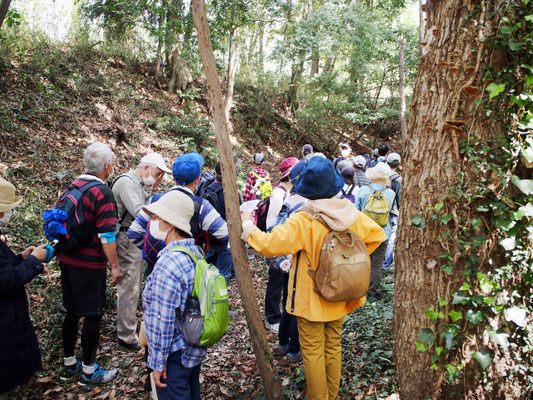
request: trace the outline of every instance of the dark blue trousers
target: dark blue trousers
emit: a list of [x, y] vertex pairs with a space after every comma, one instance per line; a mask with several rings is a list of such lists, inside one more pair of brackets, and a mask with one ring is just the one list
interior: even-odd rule
[[[286, 295], [284, 295], [283, 302], [283, 311], [281, 315], [278, 337], [280, 346], [284, 346], [289, 345], [289, 353], [296, 353], [300, 351], [300, 347], [298, 330], [296, 317], [288, 313], [286, 309]], [[288, 293], [288, 284], [289, 274], [284, 274], [284, 294]]]
[[[285, 284], [284, 275], [288, 275], [273, 267], [269, 267], [268, 273], [269, 277], [266, 289], [265, 300], [265, 317], [270, 324], [274, 324], [279, 323], [281, 318], [280, 303]], [[283, 295], [284, 299], [283, 304], [285, 304], [287, 293], [286, 287]]]
[[160, 400], [201, 400], [199, 379], [200, 371], [200, 364], [192, 368], [188, 368], [184, 367], [181, 361], [181, 356], [182, 350], [170, 354], [167, 360], [167, 379], [163, 382], [169, 385], [164, 389], [157, 387], [157, 395]]

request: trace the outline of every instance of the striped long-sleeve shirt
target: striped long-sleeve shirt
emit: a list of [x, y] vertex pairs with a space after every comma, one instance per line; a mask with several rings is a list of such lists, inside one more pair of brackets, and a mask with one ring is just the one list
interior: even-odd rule
[[83, 211], [84, 217], [87, 224], [94, 232], [91, 240], [85, 247], [73, 250], [67, 253], [61, 253], [58, 257], [62, 264], [67, 265], [90, 269], [106, 269], [108, 260], [103, 250], [99, 235], [112, 232], [114, 233], [116, 228], [116, 217], [115, 200], [112, 192], [109, 188], [102, 180], [95, 176], [86, 174], [79, 177], [71, 184], [79, 188], [90, 182], [95, 181], [101, 183], [87, 190], [82, 197]]
[[149, 352], [147, 366], [158, 371], [163, 371], [166, 367], [168, 356], [177, 351], [182, 350], [181, 362], [186, 368], [191, 368], [201, 363], [207, 352], [204, 346], [190, 346], [184, 339], [176, 320], [176, 309], [179, 307], [183, 313], [187, 297], [192, 294], [195, 271], [195, 265], [189, 256], [184, 253], [175, 251], [169, 251], [172, 247], [181, 246], [191, 250], [196, 256], [201, 256], [192, 239], [184, 239], [171, 242], [161, 251], [153, 272], [148, 276], [143, 294], [143, 302], [145, 329]]
[[[195, 240], [202, 232], [207, 232], [217, 241], [220, 246], [227, 247], [228, 237], [228, 231], [226, 222], [209, 202], [205, 199], [193, 196], [193, 192], [188, 188], [176, 185], [169, 190], [180, 190], [189, 195], [195, 204], [194, 214], [191, 220], [191, 231]], [[149, 222], [151, 218], [144, 211], [140, 211], [135, 220], [130, 226], [127, 233], [129, 239], [137, 246], [143, 249], [143, 258], [150, 264], [155, 264], [158, 254], [165, 246], [164, 242], [153, 238], [149, 233]], [[158, 201], [165, 193], [155, 195], [148, 199], [147, 204]]]

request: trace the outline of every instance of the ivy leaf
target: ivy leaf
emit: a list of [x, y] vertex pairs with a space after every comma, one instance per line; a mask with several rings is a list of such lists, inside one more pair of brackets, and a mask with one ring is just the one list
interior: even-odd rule
[[533, 76], [531, 75], [525, 75], [526, 85], [527, 87], [528, 85], [528, 87], [533, 85]]
[[436, 370], [438, 370], [438, 366], [434, 363], [433, 363], [430, 368], [432, 370], [438, 371]]
[[502, 92], [505, 88], [505, 84], [499, 84], [491, 83], [487, 86], [486, 90], [490, 93], [490, 96], [488, 96], [492, 99], [493, 98]]
[[441, 319], [442, 317], [442, 313], [438, 312], [437, 312], [432, 308], [434, 307], [430, 307], [426, 312], [425, 314], [430, 320], [434, 320], [440, 317]]
[[474, 353], [473, 356], [479, 363], [483, 369], [484, 370], [486, 370], [492, 361], [492, 355], [490, 351], [488, 350], [482, 350], [484, 351]]
[[453, 347], [454, 343], [453, 341], [454, 337], [454, 335], [452, 332], [446, 331], [447, 332], [443, 332], [442, 335], [444, 337], [445, 341], [445, 346], [447, 350], [449, 350]]
[[512, 321], [517, 325], [523, 328], [526, 326], [526, 310], [518, 307], [517, 306], [513, 306], [513, 307], [504, 310], [504, 315], [506, 320], [508, 321]]
[[425, 227], [425, 223], [424, 223], [421, 215], [418, 214], [414, 216], [413, 217], [411, 221], [412, 225], [419, 228], [423, 228]]
[[487, 279], [483, 279], [480, 283], [480, 287], [483, 292], [483, 293], [488, 294], [491, 292], [494, 287], [494, 285], [491, 281]]
[[513, 250], [516, 246], [516, 241], [514, 237], [508, 237], [510, 238], [502, 239], [500, 240], [500, 244], [505, 250], [509, 251]]
[[454, 305], [459, 304], [467, 304], [470, 299], [470, 297], [466, 296], [465, 292], [461, 291], [457, 291], [459, 292], [456, 292], [452, 300], [452, 304]]
[[424, 343], [423, 343], [419, 341], [415, 341], [416, 351], [424, 352], [426, 351], [426, 347], [425, 347]]
[[533, 217], [533, 205], [532, 203], [528, 203], [524, 206], [520, 207], [518, 211], [515, 214], [515, 218], [518, 220], [522, 219], [525, 216], [529, 217]]
[[524, 194], [528, 195], [532, 193], [533, 193], [533, 180], [529, 179], [523, 179], [525, 180], [520, 179], [515, 175], [513, 175], [511, 179], [512, 183], [520, 189]]
[[443, 352], [444, 348], [441, 346], [437, 346], [436, 348], [435, 346], [435, 351], [437, 355], [437, 356], [441, 356], [439, 355]]
[[452, 319], [452, 320], [454, 324], [457, 320], [462, 319], [462, 312], [460, 311], [451, 310], [449, 313], [449, 315]]
[[465, 316], [468, 321], [473, 325], [477, 325], [478, 323], [482, 321], [483, 317], [480, 311], [475, 312], [472, 310], [468, 310]]
[[[529, 15], [527, 15], [523, 18], [527, 21], [532, 22], [533, 20], [533, 15], [531, 14]], [[523, 2], [527, 5], [529, 2], [529, 0], [526, 0]]]
[[489, 331], [489, 336], [493, 342], [497, 343], [499, 345], [506, 351], [509, 345], [508, 339], [509, 335], [509, 334], [503, 331], [499, 330], [497, 331]]
[[431, 329], [427, 328], [423, 328], [417, 340], [428, 344], [429, 345], [433, 344], [435, 341], [435, 336], [434, 332]]

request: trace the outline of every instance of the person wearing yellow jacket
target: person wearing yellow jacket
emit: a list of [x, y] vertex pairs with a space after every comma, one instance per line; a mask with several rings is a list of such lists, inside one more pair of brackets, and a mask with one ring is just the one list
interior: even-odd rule
[[316, 219], [322, 217], [331, 230], [353, 230], [365, 243], [369, 253], [373, 252], [386, 237], [382, 228], [368, 217], [357, 210], [349, 200], [332, 198], [342, 189], [344, 182], [341, 176], [335, 169], [331, 161], [321, 157], [313, 157], [308, 162], [303, 171], [300, 179], [295, 186], [295, 192], [309, 199], [308, 205], [313, 213], [297, 212], [287, 219], [284, 224], [276, 226], [270, 233], [261, 232], [252, 222], [250, 213], [242, 212], [243, 240], [247, 241], [260, 255], [272, 257], [288, 254], [293, 255], [289, 279], [289, 296], [286, 307], [288, 312], [296, 316], [297, 320], [307, 388], [307, 396], [309, 400], [332, 400], [337, 398], [340, 383], [341, 365], [341, 330], [345, 316], [365, 303], [366, 298], [345, 302], [329, 302], [315, 292], [312, 280], [309, 275], [307, 262], [301, 251], [305, 251], [311, 263], [311, 268], [317, 268], [321, 248], [325, 237], [330, 230]]

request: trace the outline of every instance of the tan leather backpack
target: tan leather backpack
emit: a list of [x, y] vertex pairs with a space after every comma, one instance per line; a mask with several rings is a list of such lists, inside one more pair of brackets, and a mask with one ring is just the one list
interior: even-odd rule
[[[330, 302], [338, 302], [356, 300], [366, 295], [370, 282], [370, 273], [371, 269], [370, 258], [365, 243], [352, 231], [348, 229], [343, 231], [330, 231], [325, 237], [320, 253], [318, 267], [314, 270], [306, 252], [304, 252], [308, 265], [308, 272], [314, 283], [314, 291]], [[328, 227], [320, 216], [317, 221]]]

